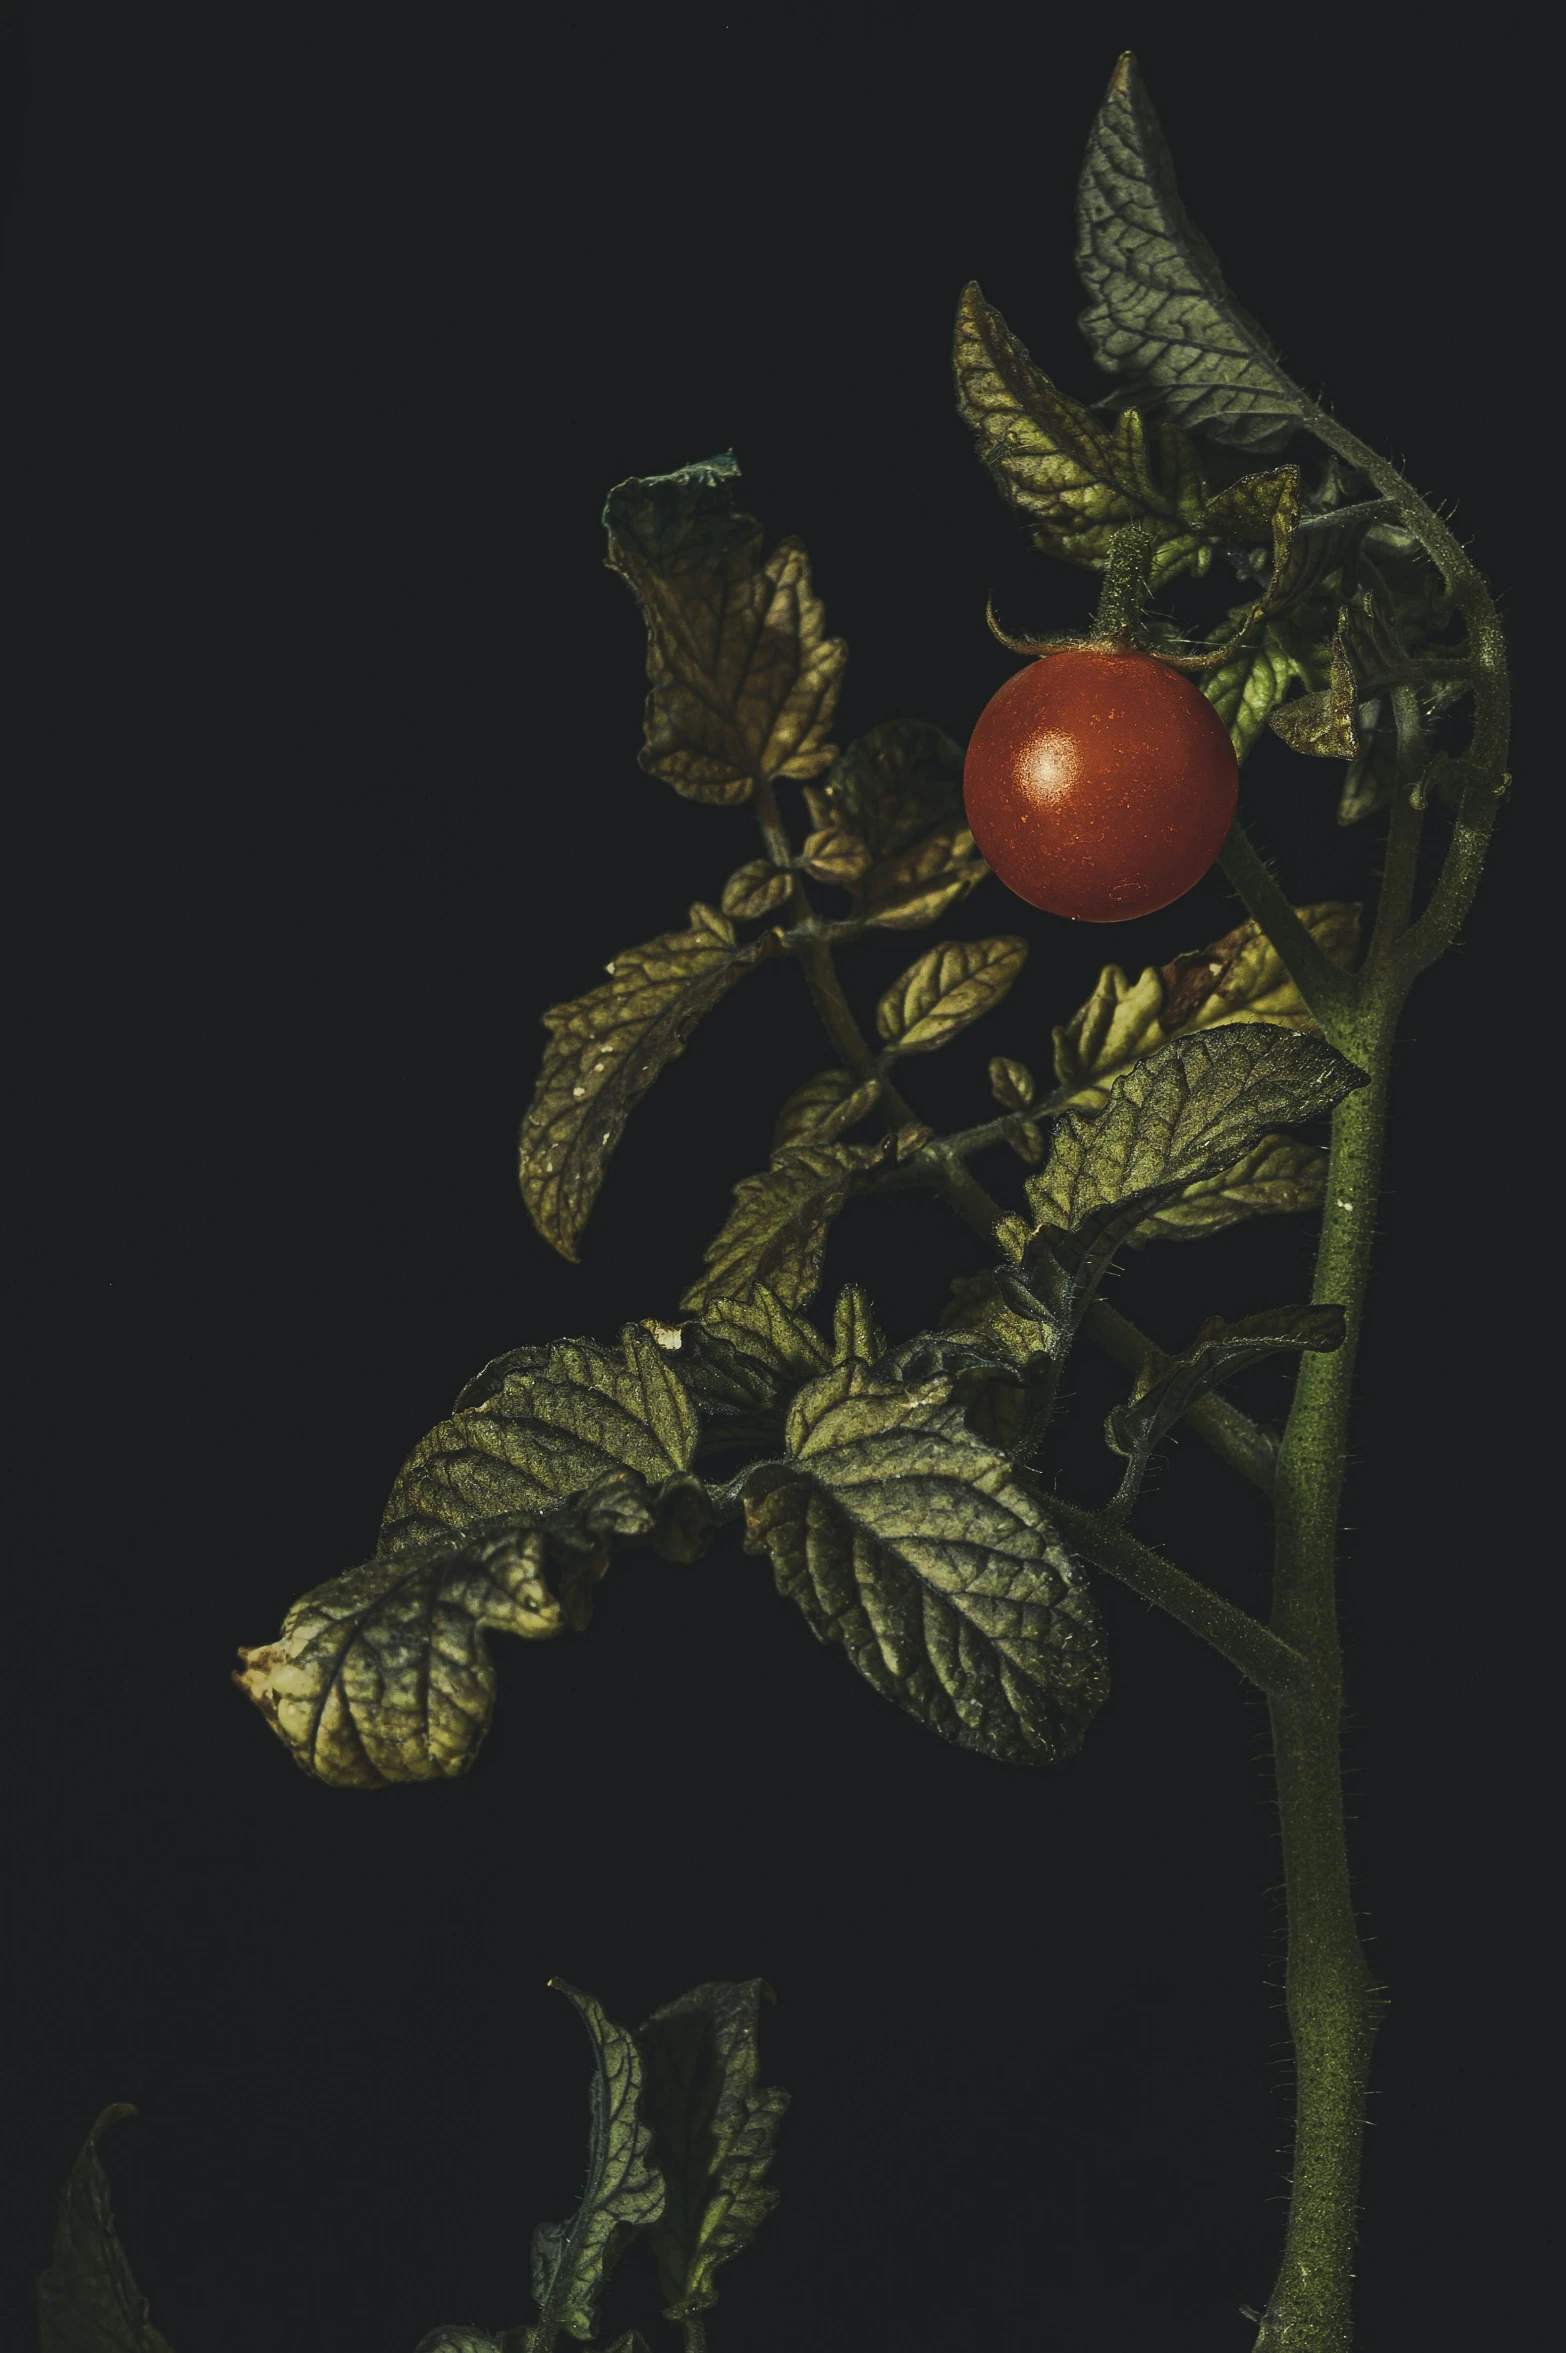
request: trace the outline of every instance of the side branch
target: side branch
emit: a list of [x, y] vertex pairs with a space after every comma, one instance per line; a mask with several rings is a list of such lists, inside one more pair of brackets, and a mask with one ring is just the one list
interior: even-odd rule
[[[1182, 1421], [1224, 1461], [1270, 1499], [1274, 1493], [1278, 1443], [1276, 1436], [1223, 1396], [1211, 1391], [1187, 1409]], [[1080, 1329], [1118, 1362], [1136, 1374], [1149, 1362], [1157, 1372], [1170, 1360], [1135, 1324], [1101, 1298], [1091, 1304]]]
[[1237, 816], [1218, 859], [1225, 876], [1274, 946], [1307, 1006], [1329, 1037], [1351, 1021], [1358, 1005], [1359, 989], [1354, 976], [1335, 965], [1301, 922], [1286, 894], [1247, 837]]
[[1290, 1697], [1308, 1688], [1309, 1668], [1302, 1654], [1245, 1611], [1229, 1603], [1101, 1513], [1071, 1504], [1052, 1492], [1043, 1498], [1045, 1507], [1066, 1542], [1092, 1564], [1106, 1571], [1202, 1637], [1265, 1694]]

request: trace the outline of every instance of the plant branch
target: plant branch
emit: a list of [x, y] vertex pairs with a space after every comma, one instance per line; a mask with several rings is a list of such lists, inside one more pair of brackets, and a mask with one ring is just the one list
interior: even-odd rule
[[1228, 882], [1274, 946], [1306, 1004], [1329, 1038], [1351, 1024], [1358, 1001], [1359, 987], [1353, 975], [1334, 964], [1300, 920], [1286, 893], [1250, 842], [1237, 816], [1218, 859]]
[[1128, 1532], [1113, 1519], [1050, 1494], [1043, 1501], [1062, 1536], [1074, 1550], [1197, 1633], [1265, 1693], [1284, 1695], [1302, 1689], [1308, 1674], [1306, 1658], [1277, 1633], [1215, 1593]]

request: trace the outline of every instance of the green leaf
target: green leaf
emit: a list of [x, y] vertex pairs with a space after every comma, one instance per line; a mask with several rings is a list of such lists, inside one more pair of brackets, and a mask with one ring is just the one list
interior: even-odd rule
[[834, 1312], [833, 1363], [839, 1365], [856, 1359], [868, 1365], [874, 1364], [886, 1351], [887, 1343], [868, 1296], [859, 1285], [850, 1285], [839, 1295]]
[[715, 2271], [751, 2242], [780, 2194], [765, 2181], [789, 2095], [779, 2088], [759, 2086], [757, 2027], [760, 1997], [774, 1998], [763, 1980], [704, 1983], [653, 2013], [637, 2033], [646, 2069], [646, 2107], [668, 2191], [664, 2212], [648, 2233], [669, 2320], [710, 2308], [716, 2301]]
[[1367, 589], [1340, 606], [1335, 628], [1325, 652], [1326, 682], [1317, 689], [1269, 712], [1268, 726], [1295, 751], [1311, 756], [1357, 761], [1366, 747], [1361, 740], [1364, 706], [1388, 686], [1405, 682], [1415, 675], [1397, 623], [1379, 607], [1372, 591]]
[[800, 851], [799, 865], [811, 878], [852, 890], [860, 881], [872, 862], [869, 845], [858, 835], [836, 825], [812, 831]]
[[148, 2303], [138, 2289], [114, 2227], [108, 2182], [97, 2153], [98, 2139], [112, 2122], [138, 2114], [128, 2103], [114, 2103], [99, 2115], [69, 2173], [59, 2206], [49, 2265], [36, 2282], [40, 2353], [172, 2353], [166, 2339], [150, 2322]]
[[870, 1146], [809, 1141], [776, 1151], [767, 1170], [739, 1180], [728, 1220], [705, 1254], [706, 1272], [683, 1295], [681, 1306], [698, 1313], [719, 1300], [745, 1300], [764, 1284], [792, 1309], [806, 1305], [818, 1285], [829, 1225], [853, 1193], [863, 1188], [890, 1155], [891, 1138]]
[[[1288, 378], [1268, 337], [1228, 289], [1212, 249], [1184, 212], [1164, 135], [1130, 52], [1120, 57], [1090, 135], [1078, 190], [1078, 270], [1091, 301], [1078, 321], [1100, 368], [1132, 379], [1124, 398], [1159, 398], [1161, 417], [1187, 430], [1200, 426], [1213, 438], [1264, 454], [1281, 448], [1311, 409], [1307, 396]], [[1099, 406], [1120, 404], [1118, 392]]]
[[574, 2003], [593, 2045], [594, 2072], [590, 2088], [590, 2127], [587, 2178], [578, 2209], [563, 2223], [539, 2225], [532, 2238], [532, 2287], [540, 2315], [540, 2334], [547, 2342], [552, 2328], [561, 2328], [580, 2342], [590, 2341], [597, 2331], [597, 2308], [606, 2278], [631, 2238], [657, 2220], [665, 2208], [665, 2185], [658, 2166], [651, 2157], [652, 2131], [642, 2115], [643, 2062], [634, 2036], [608, 2019], [595, 1998], [555, 1978], [549, 1982]]
[[1010, 935], [983, 940], [950, 942], [929, 951], [904, 972], [879, 1001], [876, 1018], [879, 1034], [898, 1055], [935, 1051], [997, 1005], [1012, 986], [1027, 957], [1027, 941]]
[[1112, 1410], [1105, 1424], [1106, 1444], [1130, 1460], [1122, 1492], [1130, 1497], [1139, 1487], [1152, 1451], [1169, 1429], [1216, 1385], [1274, 1353], [1286, 1350], [1329, 1352], [1341, 1347], [1345, 1334], [1344, 1309], [1334, 1306], [1288, 1306], [1255, 1314], [1230, 1324], [1215, 1316], [1203, 1324], [1192, 1344], [1157, 1369], [1145, 1365], [1130, 1399]]
[[848, 653], [843, 641], [826, 637], [822, 605], [812, 592], [807, 555], [798, 539], [785, 539], [763, 563], [759, 523], [734, 509], [732, 484], [739, 471], [731, 453], [662, 476], [626, 480], [611, 491], [602, 516], [609, 539], [608, 565], [624, 574], [638, 595], [647, 625], [649, 694], [640, 766], [692, 799], [728, 804], [748, 798], [757, 779], [814, 777], [832, 761], [836, 748], [827, 739]]
[[825, 777], [807, 794], [819, 830], [837, 826], [862, 839], [877, 861], [894, 856], [939, 826], [962, 819], [963, 748], [936, 726], [918, 720], [898, 720], [876, 726], [847, 746]]
[[782, 949], [782, 934], [772, 929], [740, 947], [729, 918], [699, 903], [691, 908], [691, 927], [623, 951], [607, 965], [608, 983], [547, 1012], [542, 1019], [550, 1034], [520, 1137], [519, 1176], [523, 1199], [539, 1233], [564, 1257], [571, 1261], [628, 1116], [663, 1068], [683, 1051], [694, 1026], [741, 978]]
[[880, 1096], [881, 1082], [875, 1077], [857, 1086], [850, 1072], [837, 1067], [816, 1074], [790, 1095], [780, 1111], [773, 1137], [774, 1151], [798, 1142], [824, 1143], [833, 1141], [866, 1118]]
[[495, 1518], [538, 1519], [585, 1496], [610, 1474], [631, 1471], [655, 1489], [672, 1474], [691, 1468], [696, 1440], [696, 1415], [669, 1352], [643, 1325], [627, 1324], [616, 1347], [587, 1339], [562, 1339], [541, 1352], [527, 1349], [486, 1369], [487, 1396], [434, 1427], [413, 1449], [398, 1476], [383, 1518], [379, 1550], [393, 1556], [444, 1531], [461, 1535], [475, 1523]]
[[1298, 1030], [1259, 1023], [1223, 1026], [1169, 1039], [1160, 1049], [1121, 1071], [1097, 1114], [1066, 1112], [1057, 1120], [1050, 1160], [1026, 1186], [1036, 1223], [1033, 1247], [1043, 1240], [1065, 1279], [1050, 1302], [1064, 1322], [1074, 1326], [1114, 1253], [1139, 1225], [1188, 1185], [1229, 1168], [1275, 1123], [1320, 1117], [1367, 1077], [1321, 1039]]
[[1294, 1213], [1319, 1209], [1325, 1197], [1328, 1154], [1323, 1148], [1277, 1134], [1265, 1136], [1228, 1168], [1184, 1187], [1138, 1223], [1127, 1236], [1128, 1246], [1139, 1249], [1152, 1241], [1194, 1239], [1257, 1216]]
[[1034, 1100], [1037, 1090], [1033, 1074], [1023, 1063], [1007, 1057], [995, 1057], [988, 1064], [988, 1075], [992, 1096], [1005, 1110], [1024, 1111]]
[[[1275, 624], [1271, 624], [1196, 683], [1214, 706], [1229, 732], [1237, 760], [1243, 762], [1296, 678], [1308, 682], [1308, 672]], [[1222, 642], [1228, 648], [1242, 633], [1255, 607], [1249, 604], [1232, 609], [1224, 626]]]
[[415, 2349], [415, 2353], [503, 2353], [503, 2342], [481, 2328], [459, 2324], [446, 2324], [426, 2335]]
[[1201, 509], [1203, 485], [1192, 454], [1181, 451], [1166, 487], [1155, 477], [1142, 417], [1129, 408], [1110, 425], [1060, 391], [1034, 362], [998, 312], [971, 281], [960, 297], [953, 341], [958, 411], [975, 435], [981, 458], [1004, 497], [1030, 520], [1035, 544], [1052, 555], [1097, 569], [1106, 565], [1115, 529], [1131, 521], [1146, 524], [1156, 535], [1149, 574], [1154, 587], [1200, 557], [1205, 568], [1202, 534], [1192, 527]]
[[456, 1542], [447, 1534], [393, 1559], [382, 1556], [340, 1575], [302, 1597], [287, 1613], [278, 1642], [238, 1651], [246, 1670], [233, 1675], [305, 1774], [335, 1787], [373, 1787], [457, 1776], [470, 1769], [489, 1724], [495, 1697], [495, 1672], [483, 1638], [485, 1630], [506, 1631], [534, 1641], [566, 1632], [568, 1613], [546, 1579], [544, 1532], [512, 1523]]
[[[1201, 950], [1178, 955], [1162, 968], [1146, 968], [1133, 985], [1118, 965], [1105, 966], [1091, 996], [1072, 1018], [1052, 1032], [1058, 1085], [1075, 1089], [1064, 1109], [1086, 1112], [1101, 1110], [1114, 1077], [1164, 1044], [1170, 1036], [1229, 1024], [1260, 1023], [1316, 1034], [1319, 1029], [1268, 937], [1252, 919]], [[1336, 965], [1351, 968], [1358, 945], [1360, 909], [1356, 903], [1326, 902], [1297, 907], [1298, 918]]]
[[1042, 1765], [1075, 1752], [1108, 1687], [1096, 1616], [1080, 1571], [1050, 1525], [1046, 1509], [1000, 1454], [969, 1429], [946, 1381], [912, 1389], [878, 1381], [853, 1358], [797, 1393], [788, 1420], [789, 1464], [760, 1467], [746, 1489], [747, 1549], [769, 1553], [780, 1591], [802, 1608], [818, 1638], [839, 1643], [872, 1686], [949, 1741], [993, 1757]]

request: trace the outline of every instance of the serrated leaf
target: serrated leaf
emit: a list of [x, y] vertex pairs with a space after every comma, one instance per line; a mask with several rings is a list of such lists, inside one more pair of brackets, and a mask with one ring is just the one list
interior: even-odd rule
[[994, 1269], [951, 1281], [949, 1301], [940, 1319], [941, 1330], [958, 1340], [970, 1335], [977, 1350], [1010, 1370], [1002, 1377], [978, 1364], [957, 1374], [954, 1389], [969, 1425], [982, 1438], [1003, 1453], [1010, 1453], [1020, 1437], [1029, 1407], [1028, 1379], [1045, 1374], [1050, 1363], [1050, 1326], [1030, 1300], [1013, 1301], [1001, 1273]]
[[703, 1983], [652, 2014], [637, 2033], [646, 2068], [646, 2107], [668, 2191], [664, 2212], [648, 2233], [665, 2303], [665, 2317], [676, 2321], [717, 2303], [714, 2276], [721, 2265], [748, 2246], [780, 2195], [765, 2179], [790, 2095], [758, 2083], [757, 2018], [764, 1980]]
[[1274, 1353], [1286, 1350], [1329, 1352], [1341, 1347], [1345, 1333], [1344, 1310], [1339, 1306], [1300, 1306], [1265, 1310], [1231, 1324], [1216, 1316], [1203, 1324], [1192, 1344], [1157, 1367], [1145, 1366], [1130, 1399], [1111, 1410], [1105, 1425], [1106, 1444], [1130, 1460], [1123, 1492], [1135, 1494], [1153, 1449], [1184, 1414], [1214, 1387]]
[[1295, 1213], [1319, 1208], [1324, 1200], [1329, 1155], [1320, 1147], [1276, 1134], [1265, 1136], [1229, 1168], [1182, 1188], [1133, 1228], [1127, 1237], [1128, 1246], [1140, 1248], [1154, 1241], [1194, 1239], [1257, 1216]]
[[1366, 1075], [1322, 1039], [1289, 1027], [1228, 1025], [1172, 1039], [1123, 1071], [1112, 1082], [1103, 1110], [1092, 1116], [1067, 1111], [1057, 1121], [1049, 1164], [1026, 1185], [1029, 1202], [1040, 1225], [1066, 1234], [1107, 1206], [1129, 1203], [1154, 1190], [1175, 1190], [1227, 1167], [1277, 1121], [1304, 1122], [1328, 1112], [1344, 1095], [1367, 1083]]
[[97, 2117], [67, 2179], [58, 2210], [49, 2265], [35, 2283], [40, 2353], [172, 2353], [167, 2341], [151, 2322], [147, 2301], [138, 2289], [114, 2225], [108, 2182], [96, 2150], [99, 2139], [111, 2122], [138, 2114], [129, 2103], [113, 2103]]
[[1079, 1568], [1053, 1531], [1043, 1504], [1017, 1480], [1004, 1456], [975, 1436], [946, 1382], [912, 1390], [877, 1382], [853, 1359], [799, 1392], [788, 1414], [789, 1464], [765, 1466], [753, 1475], [746, 1493], [747, 1549], [769, 1553], [781, 1593], [798, 1603], [819, 1639], [838, 1643], [874, 1688], [951, 1742], [993, 1757], [1041, 1765], [1075, 1752], [1108, 1687], [1097, 1620]]
[[1232, 1166], [1276, 1121], [1306, 1121], [1324, 1113], [1367, 1078], [1322, 1039], [1293, 1029], [1257, 1024], [1221, 1027], [1177, 1038], [1120, 1072], [1098, 1114], [1066, 1112], [1056, 1122], [1050, 1160], [1025, 1188], [1037, 1224], [1029, 1249], [1045, 1245], [1041, 1271], [1050, 1280], [1049, 1304], [1066, 1325], [1074, 1327], [1114, 1254], [1131, 1234], [1185, 1188]]
[[683, 1051], [695, 1024], [744, 976], [782, 948], [781, 935], [772, 929], [740, 947], [727, 917], [698, 903], [687, 931], [662, 935], [611, 959], [607, 983], [544, 1014], [548, 1038], [539, 1075], [520, 1133], [519, 1176], [523, 1199], [538, 1231], [565, 1259], [577, 1259], [577, 1244], [628, 1116], [661, 1070]]
[[990, 872], [964, 819], [952, 819], [912, 844], [876, 862], [864, 878], [859, 911], [874, 927], [896, 931], [920, 927], [934, 921], [968, 895]]
[[497, 1517], [537, 1518], [587, 1495], [613, 1473], [634, 1472], [652, 1488], [691, 1466], [698, 1427], [695, 1413], [671, 1355], [643, 1325], [627, 1324], [616, 1347], [585, 1338], [552, 1343], [539, 1362], [529, 1350], [482, 1403], [458, 1412], [423, 1437], [402, 1466], [383, 1517], [379, 1549], [390, 1556], [445, 1531], [461, 1534], [475, 1522]]
[[1007, 935], [985, 940], [949, 942], [922, 955], [883, 995], [877, 1006], [877, 1028], [882, 1039], [899, 1055], [935, 1051], [997, 1005], [1012, 986], [1027, 958], [1027, 942], [1019, 936]]
[[[1058, 1085], [1075, 1089], [1064, 1109], [1089, 1112], [1102, 1108], [1114, 1076], [1176, 1035], [1232, 1023], [1263, 1023], [1314, 1033], [1319, 1029], [1269, 939], [1255, 920], [1248, 920], [1202, 950], [1180, 954], [1162, 968], [1146, 968], [1134, 984], [1117, 964], [1104, 967], [1092, 995], [1070, 1020], [1052, 1032]], [[1299, 919], [1335, 965], [1350, 968], [1357, 948], [1361, 910], [1356, 903], [1323, 902], [1296, 908]]]
[[767, 1170], [739, 1180], [730, 1216], [704, 1256], [707, 1271], [684, 1294], [680, 1305], [696, 1313], [721, 1299], [748, 1299], [762, 1283], [793, 1309], [805, 1305], [817, 1288], [829, 1225], [849, 1198], [884, 1164], [891, 1150], [890, 1138], [872, 1146], [810, 1141], [790, 1145], [774, 1154]]
[[481, 2328], [459, 2324], [441, 2326], [421, 2339], [414, 2353], [503, 2353], [503, 2342]]
[[[1201, 482], [1193, 460], [1177, 468], [1172, 497], [1154, 477], [1142, 417], [1130, 408], [1110, 424], [1062, 392], [1036, 364], [976, 283], [970, 282], [959, 299], [953, 351], [958, 411], [975, 435], [980, 457], [1004, 497], [1029, 519], [1037, 546], [1077, 564], [1101, 568], [1107, 561], [1114, 532], [1128, 522], [1144, 523], [1158, 535], [1151, 553], [1151, 581], [1155, 586], [1189, 564], [1201, 546], [1201, 534], [1190, 527], [1201, 504]], [[1175, 497], [1187, 502], [1189, 515], [1177, 511]]]
[[892, 857], [941, 825], [962, 820], [963, 748], [939, 728], [921, 720], [883, 722], [849, 744], [815, 790], [820, 802], [819, 829], [833, 824], [862, 838], [876, 860]]
[[1130, 52], [1120, 57], [1090, 134], [1078, 191], [1077, 267], [1091, 302], [1078, 321], [1100, 368], [1131, 379], [1126, 397], [1158, 400], [1160, 416], [1188, 430], [1200, 426], [1215, 439], [1264, 453], [1280, 449], [1311, 409], [1307, 396], [1286, 374], [1267, 335], [1227, 287], [1213, 250], [1184, 211], [1164, 135]]
[[571, 2000], [585, 2024], [594, 2050], [587, 2177], [579, 2207], [564, 2223], [539, 2225], [532, 2238], [532, 2283], [542, 2334], [557, 2326], [582, 2343], [596, 2335], [598, 2304], [609, 2272], [632, 2237], [658, 2220], [665, 2207], [665, 2185], [652, 2153], [652, 2130], [642, 2115], [643, 2061], [633, 2034], [610, 2021], [594, 1997], [554, 1978], [550, 1983]]
[[851, 1073], [838, 1067], [817, 1073], [789, 1096], [780, 1111], [773, 1135], [773, 1151], [807, 1140], [820, 1143], [833, 1141], [866, 1118], [881, 1095], [881, 1081], [873, 1077], [857, 1087]]
[[746, 863], [730, 876], [721, 895], [721, 908], [725, 915], [740, 921], [756, 920], [782, 906], [788, 900], [792, 887], [791, 876], [764, 858]]
[[370, 1787], [453, 1777], [469, 1770], [491, 1721], [496, 1679], [483, 1636], [487, 1629], [547, 1640], [567, 1631], [567, 1614], [546, 1577], [546, 1541], [542, 1530], [513, 1523], [456, 1541], [445, 1534], [395, 1559], [379, 1556], [310, 1591], [288, 1610], [278, 1642], [238, 1651], [246, 1669], [233, 1675], [305, 1774], [336, 1787]]
[[826, 636], [823, 607], [812, 591], [807, 557], [798, 539], [785, 539], [763, 562], [760, 524], [733, 507], [734, 459], [728, 454], [663, 476], [622, 481], [610, 494], [602, 517], [609, 537], [608, 564], [629, 579], [642, 606], [648, 629], [648, 698], [641, 766], [690, 798], [727, 804], [748, 798], [757, 779], [816, 777], [836, 756], [828, 737], [848, 650], [842, 641]]

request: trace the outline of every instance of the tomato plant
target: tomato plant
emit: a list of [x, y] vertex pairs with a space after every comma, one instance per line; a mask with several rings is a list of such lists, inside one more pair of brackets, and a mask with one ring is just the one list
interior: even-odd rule
[[1114, 645], [1086, 645], [1049, 652], [1012, 675], [991, 698], [972, 731], [962, 780], [967, 816], [979, 850], [1001, 881], [1021, 899], [1055, 915], [1100, 923], [1136, 920], [1169, 904], [1194, 886], [1215, 861], [1236, 812], [1238, 767], [1228, 733], [1213, 706], [1185, 676], [1150, 655]]

